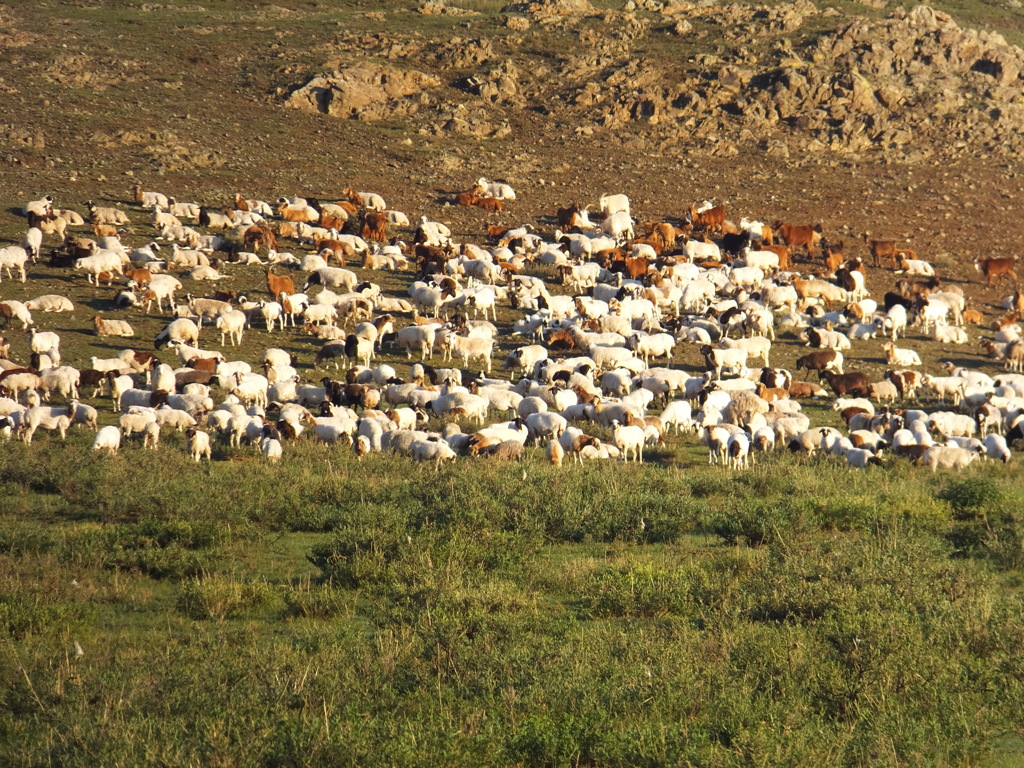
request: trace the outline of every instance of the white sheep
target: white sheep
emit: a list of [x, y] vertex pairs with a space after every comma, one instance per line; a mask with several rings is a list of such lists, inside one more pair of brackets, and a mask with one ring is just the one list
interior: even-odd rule
[[503, 200], [516, 200], [516, 194], [512, 187], [505, 183], [489, 181], [486, 177], [481, 177], [476, 181], [476, 186], [480, 187], [483, 195]]
[[28, 329], [33, 323], [33, 319], [31, 314], [25, 304], [17, 300], [9, 299], [4, 301], [0, 301], [0, 317], [7, 319], [16, 319], [21, 322], [23, 330]]
[[26, 282], [26, 273], [25, 264], [29, 257], [29, 253], [24, 247], [18, 246], [9, 246], [4, 248], [0, 248], [0, 281], [2, 281], [2, 272], [6, 271], [9, 279], [13, 279], [12, 268], [20, 272], [20, 279], [22, 283]]
[[728, 466], [735, 470], [743, 468], [748, 468], [750, 464], [750, 440], [748, 435], [744, 432], [735, 432], [729, 436], [727, 440], [725, 450]]
[[1006, 438], [999, 434], [993, 433], [985, 436], [982, 442], [987, 458], [1004, 462], [1008, 462], [1012, 459], [1012, 455], [1007, 443]]
[[99, 429], [97, 433], [92, 446], [93, 450], [106, 450], [112, 455], [116, 454], [121, 444], [121, 432], [118, 427], [110, 425]]
[[211, 445], [208, 433], [192, 428], [187, 433], [190, 455], [197, 464], [204, 456], [209, 462], [211, 459]]
[[158, 446], [159, 442], [161, 428], [157, 422], [153, 422], [146, 425], [143, 431], [143, 448], [155, 450]]
[[194, 347], [198, 346], [199, 329], [195, 322], [186, 318], [179, 318], [172, 321], [155, 337], [154, 343], [157, 350], [164, 346], [174, 346], [178, 344], [190, 344]]
[[76, 412], [78, 405], [77, 401], [71, 401], [67, 407], [33, 406], [21, 412], [12, 415], [17, 421], [17, 426], [21, 432], [23, 441], [27, 444], [31, 444], [35, 431], [40, 428], [59, 432], [61, 440], [66, 439], [66, 432], [71, 424], [71, 417], [67, 414]]
[[126, 321], [114, 319], [105, 319], [97, 314], [93, 319], [96, 335], [102, 337], [110, 336], [127, 338], [134, 336], [134, 331], [131, 325]]
[[643, 446], [645, 442], [644, 430], [638, 426], [624, 426], [616, 419], [611, 422], [613, 443], [622, 453], [623, 461], [628, 461], [631, 452], [635, 461], [643, 462]]
[[933, 329], [933, 336], [935, 340], [942, 343], [957, 344], [965, 344], [969, 342], [969, 337], [967, 331], [963, 327], [950, 325], [935, 325]]
[[242, 335], [248, 319], [245, 313], [236, 309], [231, 309], [216, 317], [215, 327], [221, 331], [221, 341], [222, 347], [225, 343], [225, 339], [230, 338], [232, 346], [239, 346], [242, 342]]
[[887, 361], [890, 366], [895, 366], [903, 368], [914, 365], [917, 366], [923, 365], [921, 359], [917, 352], [911, 349], [897, 348], [894, 343], [890, 342], [883, 345]]
[[142, 299], [146, 304], [145, 311], [148, 314], [154, 301], [158, 304], [158, 311], [163, 311], [162, 304], [165, 298], [169, 301], [169, 309], [173, 308], [174, 302], [174, 293], [182, 288], [181, 282], [171, 275], [157, 274], [152, 276], [151, 280], [144, 293]]
[[281, 442], [277, 439], [265, 437], [262, 442], [262, 453], [264, 458], [271, 463], [277, 463], [281, 458], [283, 454], [283, 450]]
[[26, 252], [33, 263], [37, 262], [40, 254], [43, 237], [42, 231], [37, 227], [32, 226], [28, 229], [22, 240], [21, 245]]
[[939, 468], [948, 469], [963, 469], [970, 465], [980, 454], [985, 452], [984, 448], [974, 450], [953, 446], [936, 446], [929, 447], [923, 454], [918, 463], [922, 466], [930, 467], [934, 474]]
[[435, 461], [435, 469], [439, 469], [442, 461], [450, 461], [454, 462], [457, 456], [448, 443], [442, 441], [424, 440], [413, 440], [409, 448], [412, 459], [419, 462], [424, 461]]
[[451, 237], [451, 232], [449, 228], [443, 224], [429, 220], [426, 216], [422, 216], [418, 224], [416, 235], [417, 242], [421, 242], [427, 246], [440, 247], [448, 243]]

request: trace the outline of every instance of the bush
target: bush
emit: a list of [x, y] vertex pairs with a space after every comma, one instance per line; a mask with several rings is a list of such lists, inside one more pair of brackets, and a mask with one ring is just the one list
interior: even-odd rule
[[214, 620], [221, 621], [235, 617], [248, 610], [266, 605], [272, 600], [273, 592], [265, 582], [242, 582], [230, 577], [211, 575], [204, 578], [191, 579], [183, 584], [177, 603], [178, 611], [195, 620]]

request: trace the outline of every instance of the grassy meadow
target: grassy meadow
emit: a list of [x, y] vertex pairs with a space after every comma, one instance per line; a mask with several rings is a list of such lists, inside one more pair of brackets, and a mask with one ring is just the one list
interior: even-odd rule
[[768, 457], [748, 472], [731, 474], [678, 451], [626, 472], [597, 464], [557, 471], [534, 450], [520, 465], [464, 460], [438, 472], [389, 455], [358, 462], [348, 450], [305, 444], [274, 470], [258, 464], [248, 449], [218, 449], [212, 466], [194, 466], [181, 451], [128, 449], [109, 460], [96, 461], [83, 434], [60, 444], [6, 445], [0, 455], [0, 630], [1, 762], [6, 765], [652, 765], [1013, 765], [1022, 753], [1021, 566], [1024, 559], [1024, 496], [1018, 470], [990, 467], [937, 480], [903, 464], [851, 473], [827, 457], [800, 464], [787, 456]]

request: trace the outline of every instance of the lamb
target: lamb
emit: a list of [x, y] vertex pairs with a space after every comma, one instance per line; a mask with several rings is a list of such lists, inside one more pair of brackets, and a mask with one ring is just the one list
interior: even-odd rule
[[93, 319], [96, 335], [101, 337], [110, 336], [130, 338], [134, 336], [134, 331], [128, 322], [121, 320], [108, 320], [96, 315]]

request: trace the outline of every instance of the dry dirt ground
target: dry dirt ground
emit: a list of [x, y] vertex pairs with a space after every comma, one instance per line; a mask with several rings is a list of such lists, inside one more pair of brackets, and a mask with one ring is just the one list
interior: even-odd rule
[[[381, 193], [392, 208], [450, 223], [457, 237], [485, 242], [485, 224], [533, 225], [546, 235], [554, 230], [554, 210], [575, 200], [593, 206], [602, 193], [626, 192], [637, 218], [676, 221], [691, 202], [707, 199], [726, 204], [730, 217], [822, 224], [829, 239], [843, 239], [851, 255], [867, 255], [861, 235], [899, 240], [936, 265], [943, 279], [961, 284], [975, 307], [994, 319], [1010, 287], [984, 288], [971, 262], [977, 257], [1015, 255], [1022, 209], [1021, 163], [1006, 147], [960, 137], [921, 136], [917, 161], [906, 163], [907, 145], [898, 152], [824, 148], [787, 128], [788, 158], [778, 151], [779, 132], [753, 133], [745, 116], [719, 112], [723, 136], [691, 136], [684, 119], [617, 119], [603, 127], [606, 104], [581, 109], [561, 84], [558, 74], [592, 54], [599, 91], [621, 71], [672, 73], [681, 56], [694, 63], [679, 78], [704, 77], [722, 61], [734, 61], [741, 51], [721, 24], [682, 39], [663, 24], [665, 8], [655, 3], [628, 14], [646, 21], [634, 35], [614, 31], [628, 28], [620, 9], [546, 25], [533, 19], [525, 32], [510, 29], [516, 6], [464, 4], [472, 12], [419, 13], [415, 6], [300, 3], [253, 7], [243, 3], [94, 3], [83, 1], [0, 7], [0, 31], [7, 63], [0, 77], [0, 200], [3, 210], [0, 236], [13, 242], [25, 228], [16, 211], [25, 201], [50, 193], [62, 205], [82, 211], [85, 199], [126, 204], [133, 183], [207, 205], [225, 205], [235, 192], [266, 199], [299, 194], [334, 200], [345, 186]], [[342, 119], [285, 107], [289, 92], [319, 74], [372, 61], [387, 67], [396, 58], [403, 67], [417, 62], [439, 80], [417, 107], [391, 119]], [[748, 34], [763, 67], [792, 51], [807, 57], [822, 34], [859, 17], [883, 19], [892, 9], [849, 3], [800, 27]], [[469, 187], [479, 175], [512, 183], [519, 196], [502, 215], [448, 206], [452, 192]], [[517, 93], [490, 103], [462, 82], [476, 73], [488, 83], [513, 59], [519, 72]], [[468, 114], [494, 114], [491, 125], [508, 126], [491, 139], [447, 129], [445, 118], [461, 104]], [[497, 52], [481, 65], [455, 56], [471, 40], [486, 40]], [[893, 274], [872, 269], [868, 284], [875, 296], [892, 287]], [[129, 240], [134, 246], [152, 238], [143, 224]], [[975, 343], [957, 358], [982, 362]], [[135, 208], [132, 218], [145, 223], [146, 215]]]

